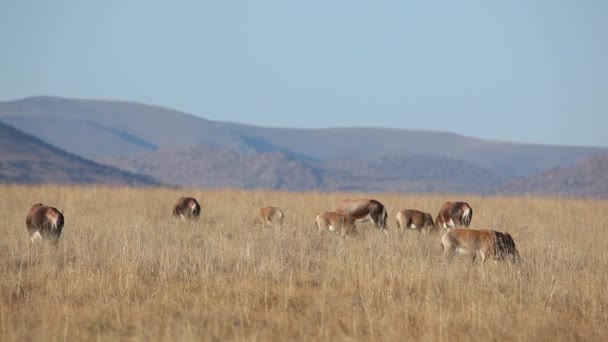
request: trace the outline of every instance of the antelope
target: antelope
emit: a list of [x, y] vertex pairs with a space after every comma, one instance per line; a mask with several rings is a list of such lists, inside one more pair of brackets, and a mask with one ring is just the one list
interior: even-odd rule
[[33, 243], [37, 240], [45, 238], [52, 240], [56, 244], [61, 235], [62, 230], [64, 226], [64, 214], [55, 208], [38, 203], [33, 205], [26, 216], [26, 227], [30, 235], [31, 242]]
[[364, 222], [371, 221], [375, 227], [382, 229], [388, 236], [386, 221], [388, 215], [384, 206], [379, 201], [372, 199], [345, 199], [340, 203], [335, 211], [339, 213], [348, 214], [354, 216], [357, 222]]
[[197, 200], [191, 197], [182, 197], [177, 200], [174, 206], [173, 211], [173, 215], [180, 218], [181, 220], [192, 219], [198, 219], [201, 211], [201, 208]]
[[418, 231], [419, 232], [424, 229], [429, 230], [433, 230], [434, 226], [434, 222], [432, 218], [431, 214], [423, 212], [418, 210], [410, 209], [405, 209], [398, 212], [396, 216], [397, 227], [406, 229], [407, 228]]
[[469, 204], [465, 202], [445, 202], [440, 209], [434, 224], [438, 227], [442, 227], [447, 230], [451, 229], [451, 228], [464, 226], [464, 227], [468, 228], [471, 222], [473, 215], [473, 211]]
[[264, 226], [274, 224], [281, 226], [283, 222], [284, 216], [283, 212], [279, 208], [273, 207], [263, 207], [265, 208], [260, 208], [257, 212], [254, 220], [255, 224], [259, 224]]
[[347, 214], [340, 213], [334, 212], [324, 212], [317, 215], [315, 219], [315, 223], [320, 233], [325, 229], [333, 232], [339, 229], [342, 237], [346, 234], [352, 235], [356, 234], [355, 217], [351, 215]]
[[455, 253], [472, 256], [472, 263], [478, 256], [484, 261], [488, 258], [495, 260], [501, 260], [508, 258], [514, 261], [518, 261], [520, 257], [515, 245], [514, 241], [509, 233], [505, 233], [492, 230], [481, 230], [457, 228], [449, 230], [443, 234], [441, 241], [444, 257], [450, 259]]

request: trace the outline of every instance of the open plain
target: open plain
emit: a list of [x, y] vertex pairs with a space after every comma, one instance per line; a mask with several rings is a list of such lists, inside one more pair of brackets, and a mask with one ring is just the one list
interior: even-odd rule
[[[158, 188], [39, 186], [0, 186], [0, 341], [47, 340], [365, 340], [496, 341], [523, 340], [605, 340], [608, 332], [608, 202], [596, 200], [367, 193], [277, 192], [225, 190], [210, 191]], [[468, 201], [474, 212], [471, 228], [503, 230], [512, 234], [522, 259], [521, 265], [492, 261], [471, 263], [465, 256], [446, 262], [441, 255], [440, 235], [398, 231], [394, 218], [399, 209], [412, 208], [436, 214], [442, 203], [448, 200]], [[355, 237], [317, 231], [314, 222], [315, 214], [332, 209], [344, 198], [371, 197], [383, 203], [389, 211], [389, 237], [367, 224], [359, 224]], [[31, 244], [25, 226], [25, 216], [32, 204], [42, 202], [64, 211], [65, 227], [57, 249], [47, 243]], [[197, 197], [203, 209], [199, 221], [181, 222], [171, 216], [173, 202], [180, 196]], [[256, 209], [276, 205], [286, 214], [282, 227], [262, 227], [252, 224]]]

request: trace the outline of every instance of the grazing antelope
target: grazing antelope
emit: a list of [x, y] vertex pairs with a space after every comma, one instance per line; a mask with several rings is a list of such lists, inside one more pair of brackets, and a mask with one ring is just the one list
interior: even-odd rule
[[182, 219], [182, 220], [191, 219], [198, 219], [199, 215], [200, 215], [201, 209], [200, 205], [197, 200], [191, 197], [182, 197], [177, 200], [174, 206], [173, 211], [173, 215]]
[[436, 227], [442, 227], [447, 230], [452, 228], [457, 227], [463, 226], [468, 228], [471, 222], [473, 215], [473, 211], [469, 204], [465, 202], [445, 202], [440, 209], [440, 210], [435, 221]]
[[64, 214], [55, 208], [38, 203], [33, 205], [26, 216], [26, 227], [30, 235], [31, 241], [33, 243], [37, 240], [44, 238], [50, 239], [56, 244], [61, 235], [62, 230], [64, 226]]
[[333, 212], [324, 212], [317, 215], [315, 219], [315, 223], [320, 232], [326, 229], [333, 232], [339, 229], [342, 237], [346, 234], [352, 235], [356, 234], [355, 217], [351, 215], [341, 213]]
[[335, 211], [339, 213], [348, 214], [354, 216], [357, 222], [362, 222], [371, 221], [375, 227], [382, 229], [388, 236], [386, 221], [388, 214], [383, 204], [376, 200], [372, 199], [345, 199], [340, 203]]
[[441, 237], [441, 244], [444, 252], [444, 256], [450, 260], [455, 253], [472, 256], [472, 263], [479, 256], [484, 261], [488, 258], [496, 260], [502, 260], [509, 257], [512, 261], [518, 261], [520, 257], [513, 240], [510, 234], [491, 230], [481, 230], [456, 228], [448, 231]]
[[279, 208], [273, 207], [263, 207], [265, 208], [260, 208], [257, 212], [254, 220], [255, 224], [259, 224], [264, 226], [274, 224], [281, 226], [283, 222], [284, 216], [283, 212]]
[[432, 218], [431, 214], [423, 212], [418, 210], [409, 209], [405, 209], [398, 212], [396, 216], [397, 228], [408, 228], [419, 232], [424, 229], [429, 230], [434, 230], [434, 222]]

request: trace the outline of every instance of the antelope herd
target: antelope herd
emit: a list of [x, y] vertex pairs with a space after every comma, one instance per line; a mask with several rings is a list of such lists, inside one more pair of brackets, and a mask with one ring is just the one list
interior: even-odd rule
[[[396, 217], [397, 228], [401, 231], [412, 230], [416, 231], [439, 232], [441, 227], [446, 231], [441, 237], [441, 245], [445, 259], [451, 259], [454, 254], [470, 255], [473, 262], [478, 257], [485, 261], [486, 259], [518, 261], [520, 257], [511, 234], [490, 230], [469, 229], [473, 215], [473, 210], [467, 202], [445, 202], [441, 207], [434, 222], [430, 213], [412, 209], [404, 209], [397, 212]], [[370, 222], [388, 236], [387, 211], [383, 204], [373, 199], [345, 199], [339, 203], [334, 211], [326, 211], [316, 215], [314, 222], [319, 232], [328, 231], [339, 231], [341, 236], [356, 234], [356, 222]], [[32, 206], [26, 217], [26, 227], [32, 243], [42, 239], [51, 240], [56, 246], [64, 226], [64, 214], [55, 208], [39, 203]], [[180, 197], [173, 206], [173, 216], [183, 221], [198, 219], [201, 213], [201, 206], [194, 197]], [[253, 223], [262, 226], [281, 226], [285, 215], [281, 209], [269, 206], [258, 209], [255, 213]]]

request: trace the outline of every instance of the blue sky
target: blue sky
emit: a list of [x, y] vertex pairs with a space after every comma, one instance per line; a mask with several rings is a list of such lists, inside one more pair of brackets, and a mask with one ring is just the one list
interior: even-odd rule
[[127, 100], [167, 106], [209, 119], [285, 127], [367, 126], [439, 130], [498, 140], [574, 145], [608, 146], [608, 1], [221, 1], [52, 1], [4, 0], [0, 2], [0, 101], [39, 95]]

